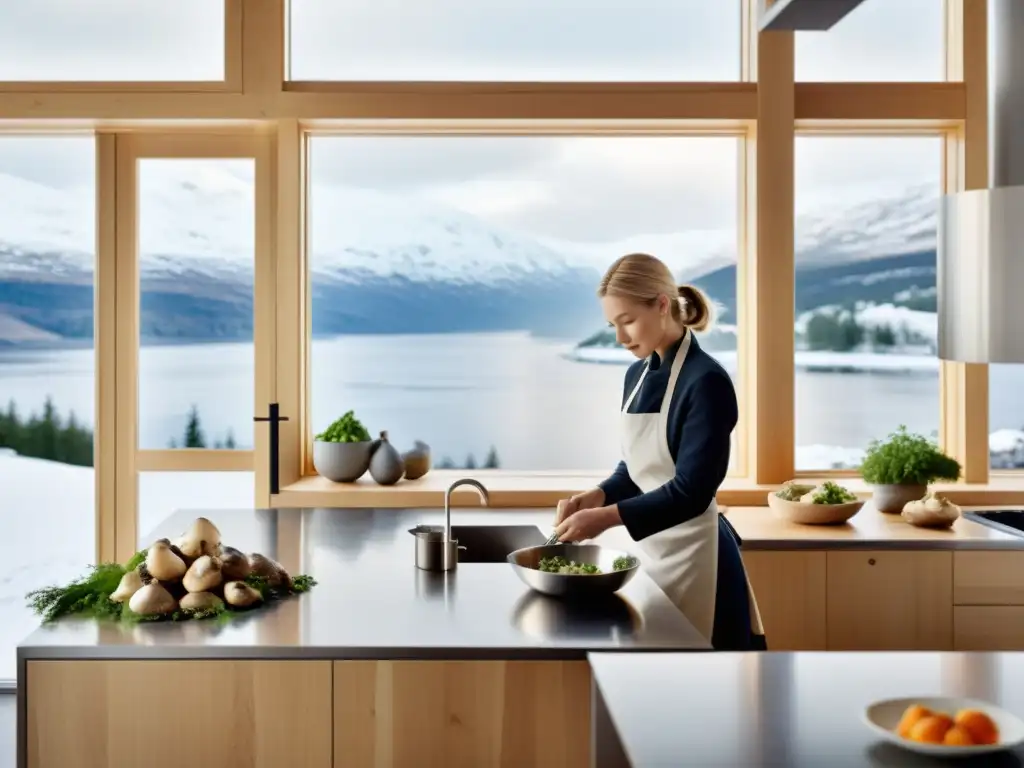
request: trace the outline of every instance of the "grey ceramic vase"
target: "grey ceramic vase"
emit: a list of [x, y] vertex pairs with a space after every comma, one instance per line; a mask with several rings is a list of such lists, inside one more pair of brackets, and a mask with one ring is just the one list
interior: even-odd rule
[[369, 466], [371, 477], [380, 485], [392, 485], [401, 480], [404, 474], [404, 464], [400, 454], [389, 441], [387, 431], [382, 431], [378, 440], [374, 441]]
[[921, 499], [927, 492], [927, 485], [905, 484], [893, 484], [889, 485], [874, 485], [872, 500], [874, 505], [880, 512], [888, 514], [898, 514], [902, 513], [903, 508], [907, 502]]
[[370, 463], [373, 442], [368, 440], [360, 442], [347, 443], [318, 441], [313, 444], [313, 463], [316, 470], [320, 475], [334, 482], [346, 483], [355, 482], [367, 471]]

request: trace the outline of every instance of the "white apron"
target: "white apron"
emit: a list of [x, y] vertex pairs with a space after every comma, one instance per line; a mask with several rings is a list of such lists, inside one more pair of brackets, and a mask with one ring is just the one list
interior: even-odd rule
[[[647, 556], [643, 563], [644, 569], [710, 644], [713, 633], [718, 571], [719, 511], [714, 497], [705, 512], [691, 520], [644, 538], [639, 544]], [[692, 333], [687, 331], [672, 362], [670, 378], [658, 413], [628, 414], [628, 409], [642, 386], [650, 366], [649, 360], [636, 385], [624, 403], [620, 417], [620, 435], [622, 455], [631, 478], [642, 493], [648, 493], [671, 481], [677, 472], [668, 441], [668, 419], [674, 389], [689, 349]], [[755, 598], [748, 579], [747, 587], [753, 634], [764, 635]]]

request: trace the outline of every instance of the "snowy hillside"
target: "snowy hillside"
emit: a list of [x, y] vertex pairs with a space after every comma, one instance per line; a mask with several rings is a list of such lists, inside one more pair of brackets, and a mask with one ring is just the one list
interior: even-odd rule
[[[322, 186], [311, 193], [311, 264], [315, 334], [493, 330], [522, 330], [565, 337], [585, 337], [601, 322], [592, 294], [601, 271], [620, 254], [645, 250], [662, 256], [683, 280], [698, 282], [722, 305], [725, 320], [735, 321], [735, 232], [695, 231], [641, 235], [610, 243], [565, 242], [508, 228], [424, 198], [353, 187]], [[141, 167], [142, 337], [245, 339], [251, 334], [253, 223], [251, 165], [241, 160], [232, 169], [195, 162], [148, 161]], [[0, 293], [1, 343], [43, 343], [52, 338], [88, 338], [92, 328], [91, 264], [94, 240], [92, 188], [55, 189], [0, 174]], [[848, 300], [891, 299], [897, 290], [928, 290], [934, 286], [934, 255], [935, 197], [920, 187], [884, 199], [837, 208], [825, 206], [798, 218], [798, 264], [810, 271], [798, 276], [798, 311]]]
[[813, 209], [796, 217], [796, 251], [798, 260], [804, 263], [861, 260], [932, 250], [936, 247], [936, 231], [939, 196], [933, 183], [875, 195], [871, 200], [831, 209]]

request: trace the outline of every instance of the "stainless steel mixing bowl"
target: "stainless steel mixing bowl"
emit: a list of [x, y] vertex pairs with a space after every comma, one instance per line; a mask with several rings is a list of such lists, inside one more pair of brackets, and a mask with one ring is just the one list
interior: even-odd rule
[[[632, 579], [640, 565], [639, 559], [625, 551], [610, 549], [595, 545], [555, 544], [523, 548], [509, 554], [507, 560], [521, 580], [532, 589], [547, 595], [563, 598], [571, 598], [612, 594], [619, 590]], [[599, 566], [601, 574], [565, 574], [540, 571], [537, 567], [541, 558], [560, 556], [569, 561]], [[631, 557], [632, 567], [617, 571], [613, 569], [614, 561], [620, 557]]]

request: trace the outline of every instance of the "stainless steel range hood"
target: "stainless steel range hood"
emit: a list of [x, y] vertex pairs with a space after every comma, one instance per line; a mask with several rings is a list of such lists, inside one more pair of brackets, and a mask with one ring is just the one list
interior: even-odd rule
[[976, 363], [1024, 363], [1024, 0], [988, 0], [989, 188], [946, 196], [940, 204], [938, 242], [938, 355], [943, 360]]

